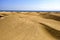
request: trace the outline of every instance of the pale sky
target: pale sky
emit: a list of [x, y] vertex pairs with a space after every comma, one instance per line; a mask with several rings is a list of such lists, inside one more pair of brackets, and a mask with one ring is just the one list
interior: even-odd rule
[[60, 0], [0, 0], [0, 10], [60, 10]]

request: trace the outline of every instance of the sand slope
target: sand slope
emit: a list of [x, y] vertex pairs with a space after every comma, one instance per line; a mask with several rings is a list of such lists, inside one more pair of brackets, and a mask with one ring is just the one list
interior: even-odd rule
[[[6, 13], [0, 13], [2, 15], [3, 14], [7, 14], [8, 15], [7, 16], [5, 15], [3, 17], [5, 18], [1, 19], [0, 17], [0, 40], [59, 40], [60, 36], [58, 37], [59, 36], [55, 36], [55, 37], [50, 34], [46, 29], [46, 27], [48, 26], [49, 27], [50, 27], [58, 31], [59, 31], [58, 34], [60, 34], [60, 25], [60, 21], [58, 21], [51, 19], [47, 19], [43, 17], [42, 16], [39, 12], [39, 14], [35, 12], [34, 12], [27, 14], [25, 12], [25, 15], [23, 11], [23, 13], [19, 13], [13, 12], [15, 14], [11, 14], [13, 13], [9, 14], [8, 13], [9, 13], [11, 12]], [[33, 13], [35, 14], [32, 14]], [[45, 25], [46, 25], [48, 25], [46, 26]], [[44, 25], [43, 25], [43, 24], [44, 24]]]

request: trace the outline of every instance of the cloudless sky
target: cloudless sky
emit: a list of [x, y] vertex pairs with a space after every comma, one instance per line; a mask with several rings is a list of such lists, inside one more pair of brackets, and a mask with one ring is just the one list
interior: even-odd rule
[[0, 10], [60, 10], [60, 0], [0, 0]]

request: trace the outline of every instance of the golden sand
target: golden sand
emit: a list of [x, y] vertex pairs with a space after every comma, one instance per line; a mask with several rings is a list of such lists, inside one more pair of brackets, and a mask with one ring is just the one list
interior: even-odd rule
[[[0, 12], [0, 16], [3, 15], [2, 17], [0, 17], [0, 40], [60, 40], [59, 38], [60, 38], [60, 35], [58, 36], [57, 33], [60, 34], [60, 21], [58, 19], [54, 19], [53, 16], [57, 16], [60, 17], [60, 14], [58, 15], [58, 14], [52, 14], [52, 13], [49, 14], [48, 12], [45, 12], [45, 13], [44, 12]], [[49, 33], [47, 30], [50, 30], [51, 31], [51, 30], [53, 31], [53, 30], [56, 30], [57, 33], [54, 33], [55, 34], [54, 36], [52, 35], [53, 33], [51, 34], [51, 33]], [[49, 15], [54, 15], [51, 17]], [[49, 29], [48, 27], [50, 27]], [[57, 35], [56, 37], [55, 35]], [[50, 28], [51, 28], [51, 29]], [[55, 32], [55, 31], [54, 32]], [[54, 36], [55, 36], [55, 37]]]

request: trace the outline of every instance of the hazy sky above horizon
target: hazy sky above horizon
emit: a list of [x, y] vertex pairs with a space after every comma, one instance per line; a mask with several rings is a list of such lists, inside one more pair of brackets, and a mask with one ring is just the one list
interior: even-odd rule
[[60, 10], [60, 0], [0, 0], [0, 10]]

